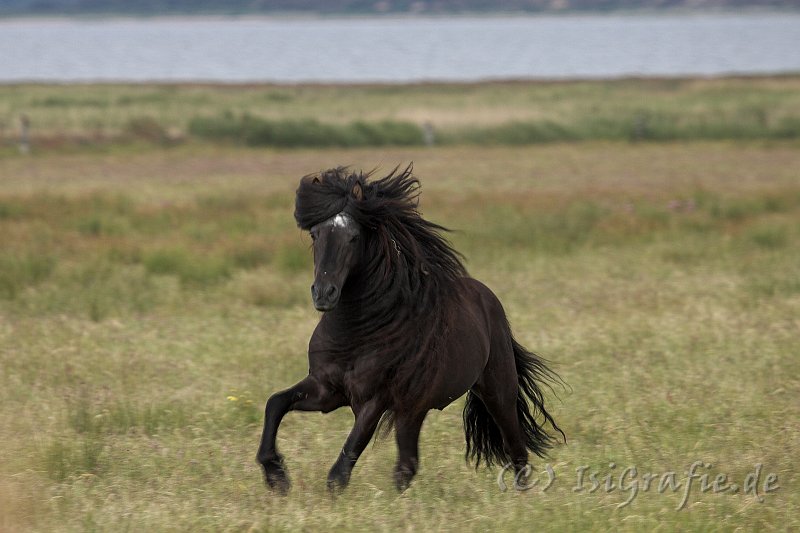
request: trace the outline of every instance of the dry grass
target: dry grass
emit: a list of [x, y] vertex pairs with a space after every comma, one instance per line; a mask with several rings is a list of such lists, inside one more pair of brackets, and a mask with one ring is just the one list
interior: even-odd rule
[[[800, 527], [800, 480], [794, 459], [798, 454], [800, 314], [800, 153], [796, 145], [702, 143], [657, 145], [581, 144], [540, 147], [261, 151], [196, 146], [139, 152], [54, 154], [0, 160], [0, 530], [140, 530], [287, 531], [306, 530], [642, 530], [792, 530]], [[395, 450], [391, 440], [369, 448], [356, 468], [351, 488], [335, 501], [326, 494], [324, 477], [350, 427], [350, 413], [288, 415], [278, 439], [295, 485], [286, 499], [267, 492], [254, 459], [265, 398], [306, 374], [306, 344], [317, 317], [306, 297], [311, 272], [306, 239], [292, 224], [292, 195], [299, 175], [338, 164], [386, 168], [411, 160], [423, 182], [422, 210], [429, 218], [459, 229], [452, 241], [467, 255], [469, 270], [501, 296], [520, 341], [550, 358], [572, 389], [553, 402], [553, 412], [570, 439], [548, 460], [558, 477], [547, 492], [501, 493], [495, 482], [497, 471], [474, 471], [464, 464], [459, 402], [427, 419], [421, 439], [421, 471], [408, 493], [396, 495], [390, 476]], [[630, 505], [619, 508], [631, 491], [575, 492], [576, 469], [584, 465], [603, 476], [635, 465], [639, 475], [675, 471], [679, 482], [696, 459], [714, 465], [698, 473], [726, 473], [738, 484], [761, 462], [761, 492], [768, 473], [777, 474], [780, 488], [760, 501], [750, 495], [701, 493], [696, 480], [685, 509], [677, 511], [683, 493], [641, 491]]]

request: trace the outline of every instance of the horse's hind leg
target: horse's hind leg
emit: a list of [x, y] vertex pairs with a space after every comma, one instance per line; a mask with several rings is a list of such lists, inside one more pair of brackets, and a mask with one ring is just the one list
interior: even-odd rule
[[516, 472], [523, 470], [527, 466], [528, 454], [525, 437], [520, 423], [517, 406], [519, 394], [519, 385], [512, 345], [499, 339], [494, 342], [486, 368], [472, 389], [483, 403], [492, 419], [499, 429], [503, 439], [503, 449], [507, 457], [505, 459], [513, 463]]
[[402, 492], [407, 489], [418, 468], [418, 444], [420, 431], [427, 412], [422, 413], [414, 416], [398, 416], [395, 423], [396, 431], [396, 439], [398, 447], [398, 459], [395, 467], [394, 478], [397, 489]]
[[[476, 389], [489, 414], [499, 429], [503, 439], [503, 448], [508, 460], [513, 463], [516, 473], [525, 468], [528, 460], [528, 453], [525, 443], [524, 436], [519, 421], [516, 408], [516, 391], [514, 390], [514, 396], [504, 392], [498, 395], [488, 394], [484, 391]], [[508, 389], [508, 384], [504, 385]]]

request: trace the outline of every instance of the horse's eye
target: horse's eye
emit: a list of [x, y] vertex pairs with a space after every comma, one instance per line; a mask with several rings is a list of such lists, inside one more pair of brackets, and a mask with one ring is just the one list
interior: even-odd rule
[[360, 236], [359, 234], [356, 234], [352, 236], [350, 240], [351, 243], [356, 241], [359, 240]]
[[310, 234], [312, 241], [315, 241], [317, 237], [315, 233], [310, 233]]

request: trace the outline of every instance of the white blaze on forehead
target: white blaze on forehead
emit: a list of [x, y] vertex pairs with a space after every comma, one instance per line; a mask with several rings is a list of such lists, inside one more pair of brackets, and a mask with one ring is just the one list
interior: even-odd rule
[[331, 226], [335, 229], [344, 229], [352, 226], [354, 222], [351, 216], [343, 212], [341, 212], [336, 215], [322, 222], [314, 227], [317, 228], [327, 226]]
[[350, 221], [349, 216], [343, 213], [339, 213], [333, 217], [330, 221], [332, 225], [336, 228], [343, 228], [348, 225]]

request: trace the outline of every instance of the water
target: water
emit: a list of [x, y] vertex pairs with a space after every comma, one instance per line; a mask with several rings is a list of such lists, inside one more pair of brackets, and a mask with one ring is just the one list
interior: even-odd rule
[[73, 81], [356, 82], [467, 81], [489, 79], [584, 78], [605, 77], [746, 74], [800, 71], [800, 13], [766, 14], [644, 15], [590, 15], [578, 16], [406, 18], [311, 18], [44, 20], [0, 20], [0, 82], [35, 81], [62, 82]]

